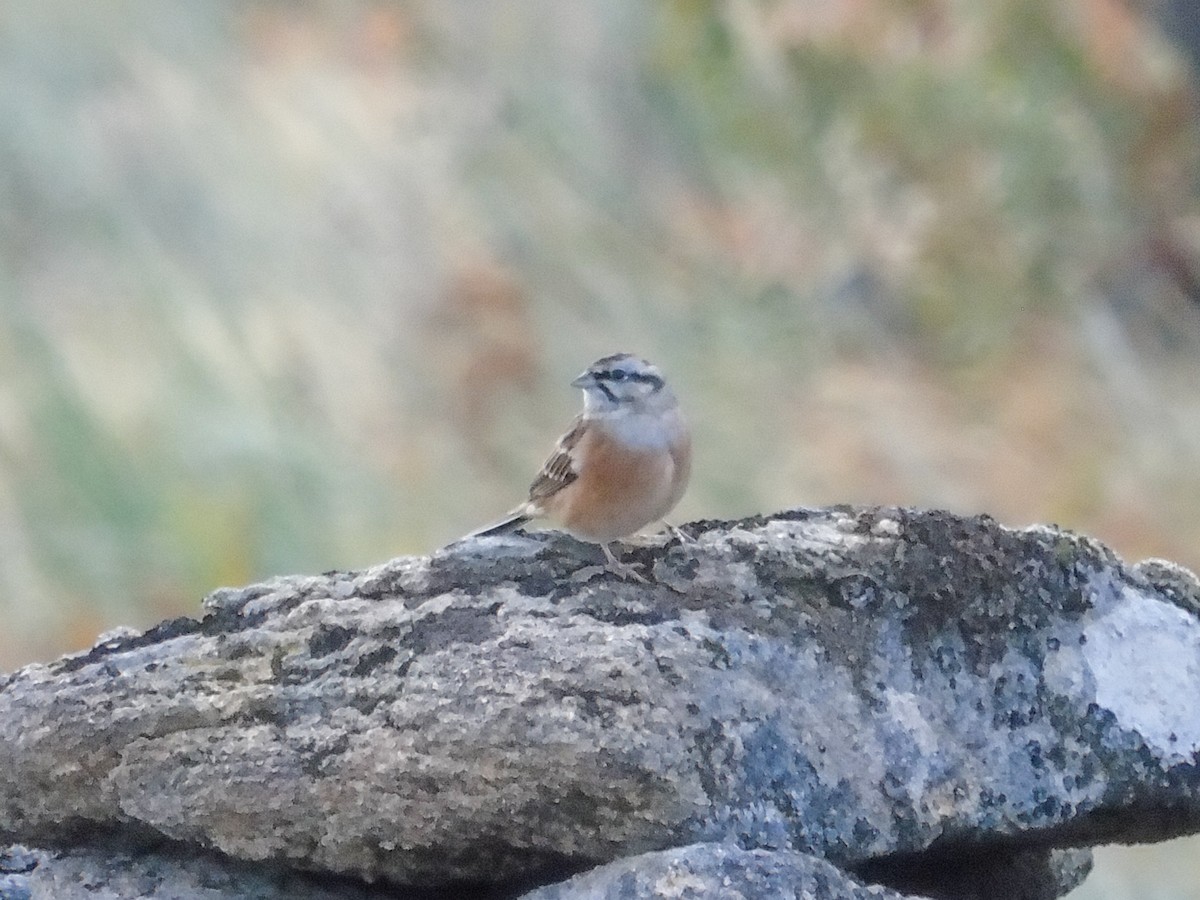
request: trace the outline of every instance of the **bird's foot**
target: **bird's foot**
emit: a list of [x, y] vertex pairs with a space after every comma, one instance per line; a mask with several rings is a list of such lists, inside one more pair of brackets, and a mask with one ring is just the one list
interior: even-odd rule
[[600, 544], [608, 563], [608, 569], [623, 579], [636, 581], [643, 584], [649, 585], [651, 583], [632, 566], [618, 560], [606, 543]]

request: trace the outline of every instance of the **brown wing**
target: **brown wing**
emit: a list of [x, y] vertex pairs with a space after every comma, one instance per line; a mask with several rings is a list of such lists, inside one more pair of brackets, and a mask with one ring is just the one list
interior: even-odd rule
[[578, 478], [576, 463], [572, 452], [585, 432], [586, 426], [582, 416], [577, 416], [568, 431], [560, 437], [553, 452], [543, 465], [530, 487], [529, 500], [532, 505], [558, 492]]

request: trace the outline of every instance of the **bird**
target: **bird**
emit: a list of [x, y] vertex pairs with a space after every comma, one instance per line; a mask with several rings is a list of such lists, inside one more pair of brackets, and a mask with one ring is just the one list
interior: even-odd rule
[[658, 368], [646, 360], [625, 352], [599, 358], [570, 383], [583, 392], [583, 409], [563, 434], [531, 484], [527, 500], [499, 520], [471, 533], [468, 538], [506, 533], [534, 519], [548, 518], [577, 538], [600, 545], [612, 571], [620, 576], [646, 582], [638, 572], [615, 557], [609, 544], [667, 516], [685, 493], [691, 470], [691, 433], [675, 395]]

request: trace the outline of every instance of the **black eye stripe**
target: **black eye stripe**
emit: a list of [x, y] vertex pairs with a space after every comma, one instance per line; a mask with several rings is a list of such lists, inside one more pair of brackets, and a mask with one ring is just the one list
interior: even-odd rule
[[641, 372], [628, 372], [621, 370], [604, 370], [595, 373], [595, 378], [599, 381], [605, 381], [620, 382], [626, 380], [631, 380], [651, 384], [656, 391], [661, 388], [664, 383], [662, 378], [654, 374]]

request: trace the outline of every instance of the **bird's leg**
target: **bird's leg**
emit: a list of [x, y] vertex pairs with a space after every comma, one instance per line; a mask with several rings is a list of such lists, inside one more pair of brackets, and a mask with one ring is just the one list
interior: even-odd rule
[[696, 539], [678, 527], [669, 522], [664, 519], [662, 523], [671, 534], [683, 544], [696, 544]]
[[650, 584], [646, 578], [636, 571], [633, 566], [626, 564], [616, 558], [607, 543], [601, 543], [600, 546], [609, 564], [609, 570], [620, 577], [637, 581], [643, 584]]

